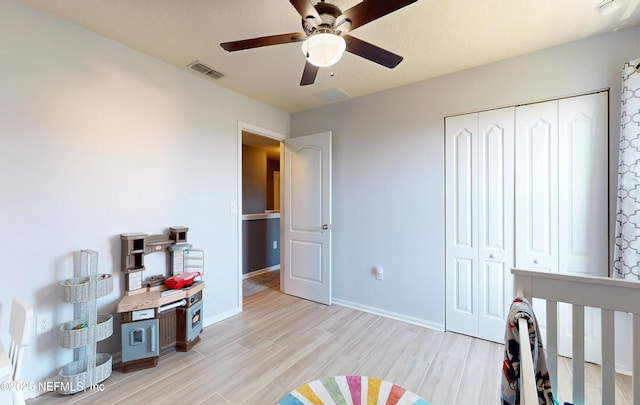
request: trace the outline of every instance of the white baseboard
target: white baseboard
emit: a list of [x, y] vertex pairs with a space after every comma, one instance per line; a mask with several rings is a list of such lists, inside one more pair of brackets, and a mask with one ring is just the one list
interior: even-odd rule
[[206, 318], [204, 319], [203, 324], [203, 328], [205, 328], [230, 317], [238, 314], [242, 312], [242, 308], [238, 306], [231, 309], [227, 311], [212, 317]]
[[408, 316], [400, 314], [374, 307], [363, 305], [345, 300], [334, 298], [331, 299], [334, 304], [350, 308], [396, 320], [435, 330], [440, 332], [444, 332], [444, 324], [442, 324], [426, 321], [422, 319]]
[[615, 364], [615, 369], [616, 373], [621, 374], [628, 376], [633, 376], [633, 370], [628, 367], [629, 366], [625, 364], [621, 364], [617, 362]]
[[279, 264], [265, 268], [249, 272], [250, 273], [243, 274], [242, 278], [245, 279], [254, 277], [268, 272], [273, 271], [280, 270], [280, 264]]

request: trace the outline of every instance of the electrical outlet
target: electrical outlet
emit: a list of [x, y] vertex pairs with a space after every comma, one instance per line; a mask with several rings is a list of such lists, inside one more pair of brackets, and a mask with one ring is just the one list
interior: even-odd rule
[[382, 266], [376, 266], [375, 271], [375, 275], [377, 280], [382, 281], [383, 279], [383, 271], [384, 273]]
[[273, 248], [274, 250], [278, 248], [278, 243], [277, 241], [273, 241]]
[[37, 317], [36, 321], [37, 325], [37, 333], [38, 335], [50, 332], [52, 329], [52, 318], [50, 314], [38, 314]]

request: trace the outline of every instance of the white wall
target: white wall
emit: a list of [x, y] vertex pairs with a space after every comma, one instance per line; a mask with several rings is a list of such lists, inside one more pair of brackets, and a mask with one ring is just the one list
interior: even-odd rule
[[[577, 42], [360, 98], [292, 115], [290, 132], [295, 136], [333, 130], [333, 261], [334, 299], [345, 304], [391, 315], [442, 329], [445, 323], [444, 220], [444, 116], [610, 88], [610, 160], [611, 234], [615, 207], [617, 144], [619, 133], [621, 70], [624, 62], [640, 57], [640, 27]], [[385, 269], [384, 282], [376, 281], [371, 268], [379, 264]]]
[[[59, 282], [74, 275], [73, 254], [86, 247], [100, 252], [99, 272], [113, 274], [116, 279], [114, 293], [98, 302], [99, 311], [114, 313], [125, 284], [119, 273], [120, 248], [119, 234], [129, 232], [162, 233], [175, 224], [189, 227], [189, 242], [206, 252], [208, 282], [204, 294], [205, 325], [239, 310], [238, 235], [237, 215], [230, 212], [231, 202], [238, 208], [238, 120], [282, 134], [289, 133], [289, 114], [231, 92], [210, 81], [168, 65], [123, 46], [45, 14], [15, 0], [0, 0], [0, 48], [3, 52], [0, 67], [0, 240], [3, 252], [0, 292], [0, 339], [7, 348], [10, 305], [13, 297], [29, 301], [37, 312], [51, 313], [55, 327], [72, 319], [73, 305], [59, 303]], [[24, 381], [37, 383], [55, 375], [60, 367], [72, 360], [72, 350], [59, 348], [57, 332], [36, 336], [34, 331], [24, 364]], [[119, 316], [114, 335], [98, 347], [102, 352], [120, 352]]]

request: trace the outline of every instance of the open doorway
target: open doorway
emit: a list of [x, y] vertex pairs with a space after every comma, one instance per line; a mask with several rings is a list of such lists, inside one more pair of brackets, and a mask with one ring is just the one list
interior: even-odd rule
[[259, 134], [247, 129], [243, 129], [241, 135], [242, 158], [241, 171], [242, 192], [241, 233], [242, 293], [243, 301], [271, 288], [280, 291], [280, 159], [281, 140]]

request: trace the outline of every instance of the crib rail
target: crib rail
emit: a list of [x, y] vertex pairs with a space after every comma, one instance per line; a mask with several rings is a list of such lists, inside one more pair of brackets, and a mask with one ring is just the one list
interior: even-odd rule
[[[602, 404], [615, 404], [615, 338], [614, 311], [632, 313], [633, 320], [632, 403], [640, 405], [640, 283], [609, 278], [582, 276], [516, 269], [511, 269], [514, 276], [514, 291], [521, 291], [527, 299], [538, 298], [546, 300], [547, 337], [545, 342], [548, 366], [554, 397], [557, 397], [557, 349], [558, 343], [557, 336], [558, 302], [572, 304], [573, 390], [573, 404], [584, 404], [584, 348], [584, 307], [601, 308], [602, 350]], [[521, 368], [523, 403], [527, 405], [537, 404], [537, 400], [526, 397], [528, 391], [536, 392], [534, 369], [523, 364]], [[523, 352], [520, 356], [531, 358], [529, 345], [520, 344], [521, 350], [528, 350], [530, 354]], [[528, 335], [523, 338], [528, 342]], [[519, 336], [522, 343], [523, 336]]]
[[[521, 396], [520, 400], [521, 404], [538, 404], [536, 383], [531, 348], [529, 344], [524, 343], [520, 345], [520, 357], [521, 361], [520, 365], [521, 377]], [[519, 342], [529, 342], [528, 323], [526, 318], [518, 318]]]

